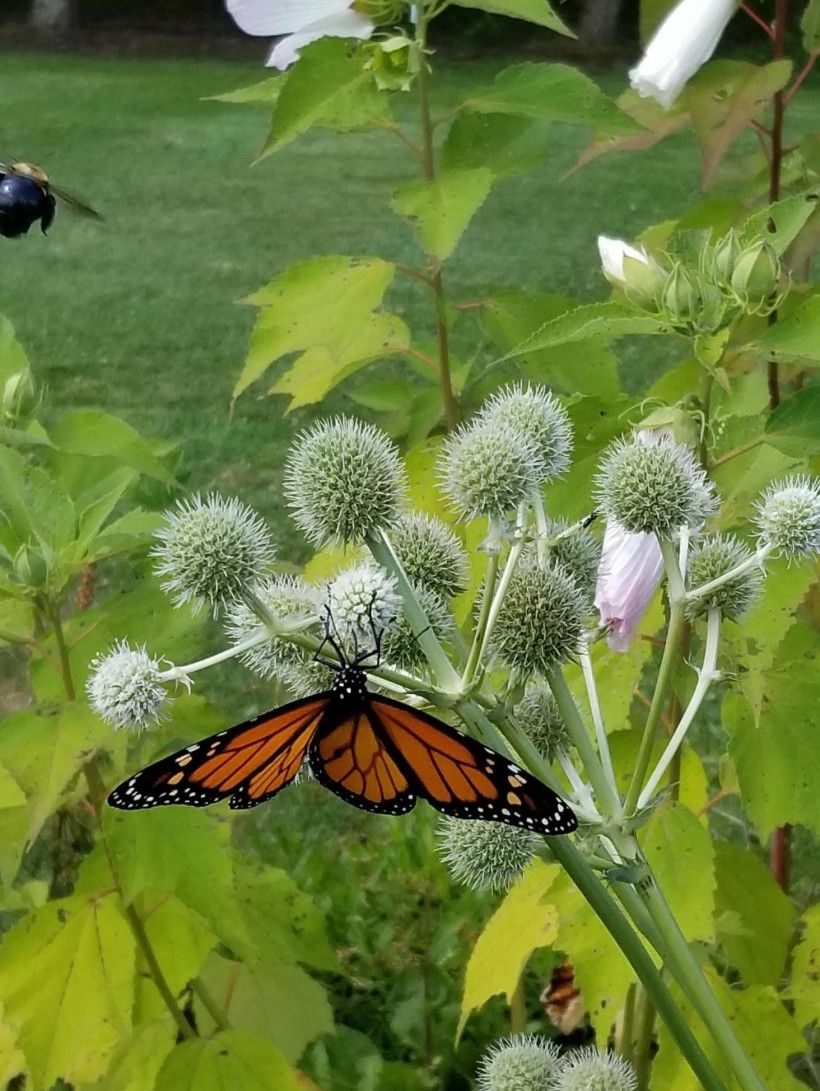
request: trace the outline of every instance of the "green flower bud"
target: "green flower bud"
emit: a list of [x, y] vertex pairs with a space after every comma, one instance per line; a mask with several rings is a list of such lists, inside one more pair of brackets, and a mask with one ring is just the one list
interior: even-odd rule
[[549, 1091], [634, 1091], [637, 1087], [637, 1079], [631, 1065], [616, 1055], [607, 1053], [598, 1053], [594, 1047], [586, 1047], [572, 1052], [562, 1059], [549, 1087]]
[[532, 497], [537, 488], [544, 464], [534, 440], [525, 433], [502, 421], [480, 421], [461, 429], [449, 437], [443, 449], [440, 466], [441, 486], [460, 518], [469, 519], [484, 516], [500, 520], [523, 502]]
[[400, 0], [354, 0], [351, 6], [353, 10], [368, 19], [376, 26], [391, 25], [400, 21], [408, 5]]
[[[403, 610], [399, 609], [394, 624], [385, 632], [382, 646], [383, 660], [400, 668], [417, 674], [422, 672], [428, 663], [419, 643], [416, 633], [408, 621]], [[435, 635], [441, 640], [447, 639], [453, 632], [455, 625], [451, 612], [444, 600], [438, 594], [418, 585], [414, 589]]]
[[742, 251], [742, 247], [738, 235], [734, 229], [730, 229], [728, 233], [719, 239], [715, 244], [712, 252], [711, 271], [712, 276], [716, 283], [724, 287], [730, 286], [735, 267]]
[[540, 463], [538, 475], [539, 481], [546, 482], [565, 473], [569, 465], [573, 442], [572, 427], [567, 413], [556, 397], [544, 386], [526, 387], [517, 385], [502, 389], [489, 400], [477, 417], [477, 422], [508, 427], [534, 443]]
[[694, 414], [683, 404], [679, 403], [675, 405], [659, 407], [645, 417], [636, 427], [636, 432], [646, 432], [650, 438], [654, 435], [665, 433], [673, 438], [679, 443], [693, 449], [697, 446], [700, 436], [700, 422]]
[[19, 549], [14, 558], [14, 574], [17, 581], [24, 586], [33, 590], [39, 590], [46, 586], [50, 569], [49, 564], [40, 548], [29, 543], [25, 543]]
[[555, 1045], [545, 1037], [533, 1035], [518, 1035], [497, 1041], [481, 1060], [478, 1071], [477, 1091], [545, 1091], [558, 1066], [559, 1052]]
[[458, 537], [446, 524], [436, 517], [420, 513], [409, 513], [401, 515], [390, 531], [390, 541], [397, 558], [406, 574], [412, 583], [435, 593], [445, 600], [455, 597], [466, 589], [469, 577], [469, 561], [468, 556]]
[[438, 853], [456, 882], [475, 890], [498, 892], [508, 889], [521, 874], [534, 855], [538, 843], [530, 831], [492, 822], [447, 817], [441, 819], [437, 831]]
[[775, 551], [789, 558], [808, 557], [820, 551], [820, 479], [801, 475], [771, 485], [756, 504], [755, 522], [760, 534], [761, 544], [774, 546]]
[[514, 715], [519, 724], [535, 746], [544, 757], [551, 761], [560, 753], [565, 752], [570, 748], [570, 739], [556, 701], [546, 683], [542, 681], [532, 681], [527, 684], [522, 700], [514, 707]]
[[[732, 535], [717, 535], [705, 536], [694, 543], [689, 552], [687, 574], [687, 585], [689, 589], [694, 589], [722, 576], [750, 558], [751, 552], [742, 542]], [[711, 608], [719, 608], [727, 618], [737, 621], [751, 606], [759, 591], [763, 579], [761, 570], [757, 568], [745, 572], [719, 587], [709, 594], [697, 598], [689, 605], [689, 614], [694, 617], [704, 615]]]
[[37, 389], [30, 369], [26, 368], [8, 377], [3, 388], [2, 411], [4, 418], [14, 423], [22, 423], [30, 420], [38, 408], [39, 400]]
[[583, 632], [585, 618], [589, 610], [589, 602], [571, 575], [559, 564], [551, 560], [541, 564], [535, 551], [527, 551], [521, 558], [511, 579], [497, 618], [491, 641], [493, 654], [505, 665], [516, 669], [525, 676], [544, 671], [553, 666], [570, 660], [577, 654]]
[[731, 280], [731, 288], [738, 302], [748, 314], [765, 313], [773, 307], [778, 285], [782, 275], [782, 268], [776, 252], [768, 242], [761, 241], [746, 248], [737, 259]]
[[675, 266], [667, 279], [662, 295], [662, 314], [675, 326], [688, 332], [711, 333], [720, 328], [725, 315], [725, 301], [719, 288], [700, 275], [691, 272], [680, 263]]
[[565, 520], [550, 521], [548, 526], [549, 546], [549, 556], [563, 566], [575, 580], [582, 593], [591, 601], [594, 597], [602, 548], [601, 540], [588, 528], [578, 526], [567, 534], [568, 525]]
[[409, 91], [423, 61], [418, 45], [414, 40], [403, 35], [396, 35], [386, 39], [375, 42], [369, 47], [370, 57], [370, 67], [379, 90], [394, 91]]

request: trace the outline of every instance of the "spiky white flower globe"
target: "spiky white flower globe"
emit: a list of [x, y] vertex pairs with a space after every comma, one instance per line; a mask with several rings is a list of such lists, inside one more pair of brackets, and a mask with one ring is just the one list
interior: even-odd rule
[[280, 673], [280, 678], [296, 699], [329, 691], [334, 678], [334, 673], [330, 668], [307, 657], [304, 661], [285, 664]]
[[320, 422], [299, 436], [290, 450], [285, 469], [285, 491], [293, 517], [313, 545], [318, 547], [327, 543], [346, 544], [360, 542], [370, 534], [394, 523], [399, 513], [405, 490], [404, 472], [397, 449], [385, 433], [371, 425], [350, 418], [339, 417]]
[[[399, 609], [394, 624], [386, 631], [382, 647], [384, 661], [411, 672], [420, 673], [426, 666], [427, 661], [415, 631], [407, 619], [403, 609]], [[455, 623], [451, 612], [447, 604], [441, 596], [417, 585], [414, 589], [434, 634], [441, 640], [447, 639], [454, 631]]]
[[479, 421], [462, 428], [449, 437], [443, 448], [439, 469], [441, 487], [459, 518], [466, 520], [484, 516], [499, 520], [533, 496], [538, 487], [542, 469], [542, 461], [535, 441], [520, 430], [499, 421]]
[[565, 752], [569, 749], [570, 741], [568, 733], [556, 701], [545, 681], [538, 680], [527, 683], [522, 700], [513, 708], [516, 719], [538, 750], [549, 760], [553, 760], [558, 753]]
[[338, 574], [329, 584], [327, 602], [335, 629], [346, 647], [362, 650], [372, 647], [376, 636], [390, 629], [395, 625], [401, 611], [402, 601], [397, 589], [396, 580], [372, 560], [366, 560]]
[[566, 472], [569, 465], [573, 444], [572, 426], [568, 414], [558, 400], [546, 387], [514, 385], [503, 388], [491, 397], [478, 415], [477, 421], [505, 425], [532, 441], [535, 445], [540, 464], [538, 473], [539, 481], [546, 482]]
[[491, 649], [494, 656], [505, 665], [516, 669], [526, 676], [570, 660], [577, 654], [584, 629], [584, 620], [590, 609], [590, 604], [571, 575], [556, 561], [540, 562], [535, 551], [531, 550], [523, 554], [509, 583], [491, 638]]
[[521, 874], [535, 853], [537, 841], [529, 831], [492, 822], [445, 817], [440, 820], [436, 833], [439, 854], [455, 882], [475, 890], [498, 892], [509, 888]]
[[587, 527], [578, 527], [568, 534], [564, 534], [568, 526], [565, 520], [551, 520], [548, 525], [548, 534], [550, 538], [557, 539], [549, 548], [549, 556], [562, 565], [575, 579], [581, 591], [591, 600], [594, 596], [602, 549], [601, 539]]
[[[687, 571], [687, 589], [695, 589], [723, 576], [751, 557], [751, 552], [736, 536], [716, 534], [703, 537], [693, 543], [689, 551]], [[760, 590], [763, 580], [761, 567], [755, 567], [733, 578], [708, 594], [698, 597], [688, 605], [689, 616], [701, 616], [712, 608], [719, 608], [726, 618], [737, 621], [752, 605]]]
[[820, 551], [820, 479], [802, 475], [791, 477], [782, 482], [776, 482], [766, 490], [756, 505], [755, 522], [760, 534], [761, 544], [773, 546], [776, 552], [790, 558], [807, 557]]
[[599, 505], [609, 518], [613, 519], [630, 532], [654, 533], [662, 538], [670, 538], [684, 525], [696, 529], [714, 512], [716, 505], [714, 489], [689, 448], [666, 435], [658, 434], [651, 438], [639, 432], [632, 440], [617, 440], [606, 452], [597, 477], [596, 492]]
[[549, 1039], [538, 1035], [517, 1035], [497, 1041], [483, 1056], [477, 1072], [477, 1091], [545, 1091], [558, 1063], [558, 1049]]
[[203, 499], [198, 496], [179, 502], [175, 508], [165, 513], [165, 522], [156, 533], [157, 544], [152, 551], [155, 567], [163, 588], [178, 606], [189, 603], [196, 609], [207, 603], [214, 611], [237, 598], [265, 573], [273, 559], [275, 551], [267, 526], [254, 511], [235, 498], [227, 499], [210, 493]]
[[548, 1086], [548, 1091], [634, 1091], [637, 1087], [637, 1079], [631, 1064], [613, 1054], [599, 1053], [594, 1047], [586, 1047], [574, 1051], [563, 1057]]
[[389, 536], [392, 547], [410, 581], [416, 586], [425, 588], [447, 600], [465, 591], [469, 576], [469, 558], [459, 538], [446, 524], [436, 517], [422, 513], [406, 513], [401, 516], [391, 528]]
[[[252, 586], [251, 592], [271, 613], [282, 630], [305, 630], [312, 625], [316, 631], [320, 625], [322, 604], [319, 592], [301, 577], [285, 574], [265, 578]], [[304, 663], [311, 654], [284, 637], [271, 634], [267, 639], [242, 653], [241, 660], [253, 672], [265, 678], [280, 677], [286, 665], [296, 663]], [[264, 628], [264, 623], [246, 601], [236, 601], [227, 608], [224, 628], [235, 644], [244, 643]]]
[[140, 732], [147, 724], [163, 719], [170, 697], [160, 678], [159, 662], [148, 655], [145, 646], [131, 648], [126, 640], [121, 640], [106, 654], [97, 656], [90, 665], [91, 672], [86, 683], [87, 694], [92, 708], [113, 727]]

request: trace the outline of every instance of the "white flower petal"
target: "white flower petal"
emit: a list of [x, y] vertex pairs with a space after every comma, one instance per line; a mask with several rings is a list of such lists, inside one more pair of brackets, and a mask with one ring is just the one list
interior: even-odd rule
[[266, 66], [284, 70], [298, 59], [300, 50], [312, 42], [324, 37], [335, 37], [365, 39], [369, 38], [375, 29], [373, 22], [353, 10], [345, 10], [311, 24], [298, 33], [288, 35], [275, 44], [266, 62]]
[[348, 10], [352, 0], [226, 0], [226, 8], [241, 30], [248, 34], [260, 36], [275, 36], [300, 31], [314, 22]]
[[649, 266], [650, 260], [644, 249], [636, 249], [622, 240], [599, 235], [597, 242], [603, 271], [607, 277], [621, 282], [625, 282], [624, 267], [624, 258], [629, 257]]
[[639, 64], [630, 70], [631, 85], [644, 97], [654, 97], [665, 109], [670, 107], [686, 83], [712, 55], [729, 20], [737, 9], [736, 0], [681, 0], [661, 24], [650, 41]]
[[663, 570], [663, 559], [657, 539], [653, 534], [629, 532], [611, 519], [607, 525], [604, 538], [595, 601], [601, 617], [601, 623], [610, 627], [609, 647], [617, 651], [627, 651], [641, 619], [659, 584]]

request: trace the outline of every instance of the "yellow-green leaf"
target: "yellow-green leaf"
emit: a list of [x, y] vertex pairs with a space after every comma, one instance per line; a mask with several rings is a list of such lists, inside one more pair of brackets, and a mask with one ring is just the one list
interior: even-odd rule
[[774, 353], [778, 356], [788, 359], [796, 359], [820, 363], [820, 293], [815, 293], [776, 323], [770, 326], [766, 332], [752, 344], [762, 354]]
[[[172, 992], [176, 995], [182, 991], [188, 982], [198, 975], [209, 953], [217, 943], [217, 937], [202, 916], [176, 898], [164, 898], [154, 906], [145, 900], [144, 904], [151, 912], [142, 911], [145, 918], [145, 927], [150, 943]], [[167, 1009], [147, 966], [138, 950], [137, 980], [135, 1003], [135, 1017], [142, 1023], [161, 1018]]]
[[59, 1077], [71, 1083], [89, 1083], [104, 1074], [118, 1041], [130, 1032], [135, 949], [133, 937], [120, 911], [116, 895], [112, 893], [87, 900], [78, 896], [49, 903], [25, 918], [6, 935], [0, 951], [0, 994], [5, 999], [7, 1023], [15, 1029], [30, 1071], [32, 1091], [46, 1091]]
[[169, 1054], [158, 1076], [154, 1091], [254, 1091], [300, 1091], [301, 1086], [293, 1070], [277, 1048], [258, 1036], [238, 1031], [223, 1031], [208, 1039], [199, 1038], [181, 1043]]
[[654, 812], [643, 837], [644, 851], [657, 877], [661, 889], [688, 940], [708, 940], [714, 936], [714, 899], [715, 895], [714, 850], [708, 831], [686, 807], [675, 801], [663, 805]]
[[797, 1025], [803, 1027], [818, 1019], [820, 1011], [820, 903], [808, 909], [802, 918], [802, 932], [801, 937], [793, 952], [792, 963], [791, 982], [787, 992], [794, 1002], [794, 1014]]
[[154, 1091], [157, 1075], [166, 1057], [174, 1046], [178, 1030], [167, 1009], [163, 1008], [163, 1016], [135, 1027], [133, 1035], [119, 1044], [108, 1071], [102, 1079], [91, 1086], [84, 1086], [81, 1091]]
[[487, 924], [472, 952], [466, 970], [458, 1032], [460, 1034], [470, 1014], [493, 996], [501, 993], [510, 998], [514, 992], [527, 961], [536, 948], [553, 945], [558, 933], [558, 913], [552, 905], [545, 904], [545, 899], [560, 870], [556, 865], [548, 865], [539, 860], [534, 860], [521, 878], [513, 887]]
[[567, 27], [546, 0], [451, 0], [456, 6], [482, 10], [490, 13], [523, 20], [555, 31], [569, 37], [575, 37], [574, 33]]
[[441, 174], [435, 182], [414, 182], [400, 188], [393, 197], [393, 209], [408, 217], [417, 230], [422, 248], [441, 262], [452, 254], [471, 219], [488, 195], [494, 180], [494, 174], [484, 166], [472, 169], [456, 170]]

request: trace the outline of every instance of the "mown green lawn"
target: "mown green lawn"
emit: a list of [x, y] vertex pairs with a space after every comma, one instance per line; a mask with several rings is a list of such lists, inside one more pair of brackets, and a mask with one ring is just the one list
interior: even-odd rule
[[[292, 429], [306, 422], [307, 410], [283, 418], [284, 402], [245, 395], [229, 418], [229, 394], [243, 360], [253, 315], [239, 300], [290, 263], [317, 253], [375, 253], [410, 262], [417, 258], [409, 231], [389, 210], [390, 192], [416, 168], [410, 153], [391, 135], [312, 133], [256, 167], [249, 166], [267, 130], [265, 108], [225, 105], [205, 98], [264, 76], [256, 65], [180, 60], [131, 60], [9, 54], [2, 56], [3, 115], [2, 154], [42, 162], [56, 181], [85, 195], [106, 215], [102, 226], [60, 212], [48, 239], [36, 232], [17, 242], [2, 240], [0, 308], [14, 323], [55, 406], [94, 405], [121, 414], [149, 434], [183, 440], [182, 478], [192, 488], [218, 487], [254, 502], [279, 524], [288, 549], [297, 547], [279, 517], [278, 486], [283, 450]], [[562, 177], [587, 139], [583, 133], [556, 126], [554, 151], [534, 173], [500, 183], [479, 213], [447, 273], [453, 298], [475, 300], [497, 286], [531, 286], [590, 299], [605, 294], [594, 241], [598, 233], [629, 236], [653, 222], [678, 215], [700, 186], [692, 137], [673, 138], [643, 156], [607, 156], [573, 177]], [[443, 113], [477, 82], [490, 79], [503, 62], [446, 63], [437, 86], [438, 108]], [[423, 338], [432, 335], [428, 302], [416, 283], [404, 280], [391, 300]], [[790, 118], [794, 131], [806, 131], [820, 110], [820, 84], [799, 99]], [[754, 149], [753, 139], [741, 141], [723, 177], [731, 186], [731, 165]], [[602, 77], [608, 89], [617, 92], [626, 76], [612, 71]], [[329, 404], [334, 411], [349, 404], [340, 393]]]

